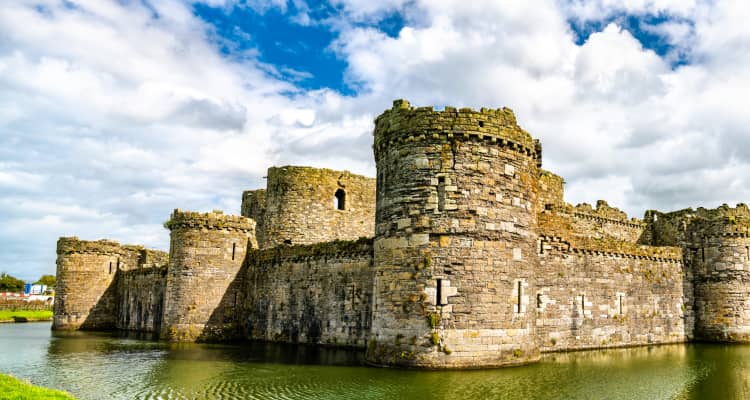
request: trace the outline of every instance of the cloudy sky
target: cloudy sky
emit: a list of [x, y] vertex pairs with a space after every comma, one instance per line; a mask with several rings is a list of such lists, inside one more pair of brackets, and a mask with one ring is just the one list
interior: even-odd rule
[[750, 116], [747, 99], [750, 87], [750, 9], [746, 1], [635, 0], [548, 1], [408, 0], [260, 0], [256, 1], [104, 0], [13, 0], [0, 6], [0, 270], [30, 281], [54, 270], [55, 243], [58, 236], [76, 235], [84, 239], [109, 238], [166, 250], [169, 233], [161, 226], [173, 208], [239, 212], [241, 190], [262, 187], [267, 166], [293, 164], [334, 168], [374, 176], [371, 143], [372, 120], [399, 97], [418, 105], [514, 108], [521, 125], [544, 143], [544, 167], [567, 178], [567, 201], [593, 203], [600, 197], [638, 217], [647, 209], [673, 210], [690, 206], [713, 207], [750, 200]]

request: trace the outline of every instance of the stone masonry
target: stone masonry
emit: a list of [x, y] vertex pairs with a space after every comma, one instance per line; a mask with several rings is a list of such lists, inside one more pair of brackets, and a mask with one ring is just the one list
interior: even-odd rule
[[648, 211], [643, 219], [630, 218], [604, 201], [574, 206], [564, 202], [564, 178], [542, 169], [542, 145], [519, 126], [511, 109], [414, 108], [406, 100], [398, 100], [375, 121], [373, 148], [377, 171], [375, 179], [340, 171], [292, 166], [268, 168], [267, 187], [242, 193], [241, 216], [175, 211], [165, 225], [171, 232], [170, 254], [114, 242], [59, 238], [57, 253], [58, 292], [53, 329], [133, 330], [171, 341], [221, 341], [243, 339], [363, 348], [368, 364], [430, 369], [495, 367], [533, 362], [544, 352], [686, 342], [692, 340], [750, 342], [750, 211], [746, 205], [670, 212]]

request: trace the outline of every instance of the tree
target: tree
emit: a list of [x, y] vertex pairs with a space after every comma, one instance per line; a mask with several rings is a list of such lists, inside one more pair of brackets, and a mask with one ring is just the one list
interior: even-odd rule
[[0, 274], [0, 291], [4, 291], [17, 292], [22, 291], [24, 286], [24, 281], [16, 278], [4, 272]]
[[56, 277], [53, 275], [44, 275], [39, 278], [35, 284], [40, 284], [45, 285], [50, 287], [54, 287], [56, 284]]

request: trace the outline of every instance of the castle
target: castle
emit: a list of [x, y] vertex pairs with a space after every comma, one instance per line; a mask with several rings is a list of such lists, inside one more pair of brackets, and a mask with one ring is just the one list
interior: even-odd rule
[[571, 206], [563, 200], [563, 178], [541, 169], [542, 146], [518, 125], [511, 110], [412, 107], [406, 100], [398, 100], [375, 120], [373, 147], [377, 171], [376, 180], [340, 171], [302, 167], [269, 168], [266, 189], [243, 192], [241, 216], [175, 210], [165, 225], [172, 233], [169, 254], [105, 240], [90, 241], [61, 237], [57, 246], [58, 291], [53, 329], [134, 330], [172, 341], [218, 341], [245, 339], [362, 348], [370, 364], [422, 368], [475, 368], [514, 365], [537, 361], [543, 352], [687, 342], [693, 340], [739, 342], [750, 340], [750, 214], [747, 205], [669, 212], [647, 211], [643, 220], [631, 218], [604, 202]]

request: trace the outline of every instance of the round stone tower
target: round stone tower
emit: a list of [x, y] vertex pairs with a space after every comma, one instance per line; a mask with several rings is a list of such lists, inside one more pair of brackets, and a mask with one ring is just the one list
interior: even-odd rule
[[750, 342], [750, 268], [750, 211], [746, 205], [740, 203], [735, 209], [725, 205], [714, 210], [698, 209], [687, 227], [686, 233], [688, 244], [685, 250], [687, 259], [692, 261], [695, 301], [695, 338], [699, 340], [730, 342]]
[[534, 275], [537, 264], [536, 208], [541, 149], [528, 133], [519, 127], [510, 109], [476, 111], [446, 107], [444, 111], [435, 111], [430, 107], [412, 108], [406, 100], [395, 100], [393, 107], [375, 120], [374, 149], [377, 171], [374, 306], [366, 358], [371, 364], [435, 368], [487, 367], [519, 364], [539, 360], [539, 351], [535, 341], [535, 307], [528, 301], [535, 293]]
[[107, 240], [91, 241], [83, 241], [75, 237], [61, 237], [57, 243], [56, 299], [54, 305], [53, 330], [98, 329], [109, 329], [114, 327], [116, 315], [116, 301], [114, 281], [117, 271], [122, 268], [130, 253], [116, 242]]
[[219, 212], [200, 213], [175, 210], [166, 225], [171, 230], [170, 254], [165, 294], [164, 315], [162, 325], [161, 338], [177, 341], [214, 341], [234, 337], [238, 328], [238, 309], [240, 298], [240, 270], [243, 265], [248, 248], [257, 248], [254, 220], [245, 217], [225, 215]]

